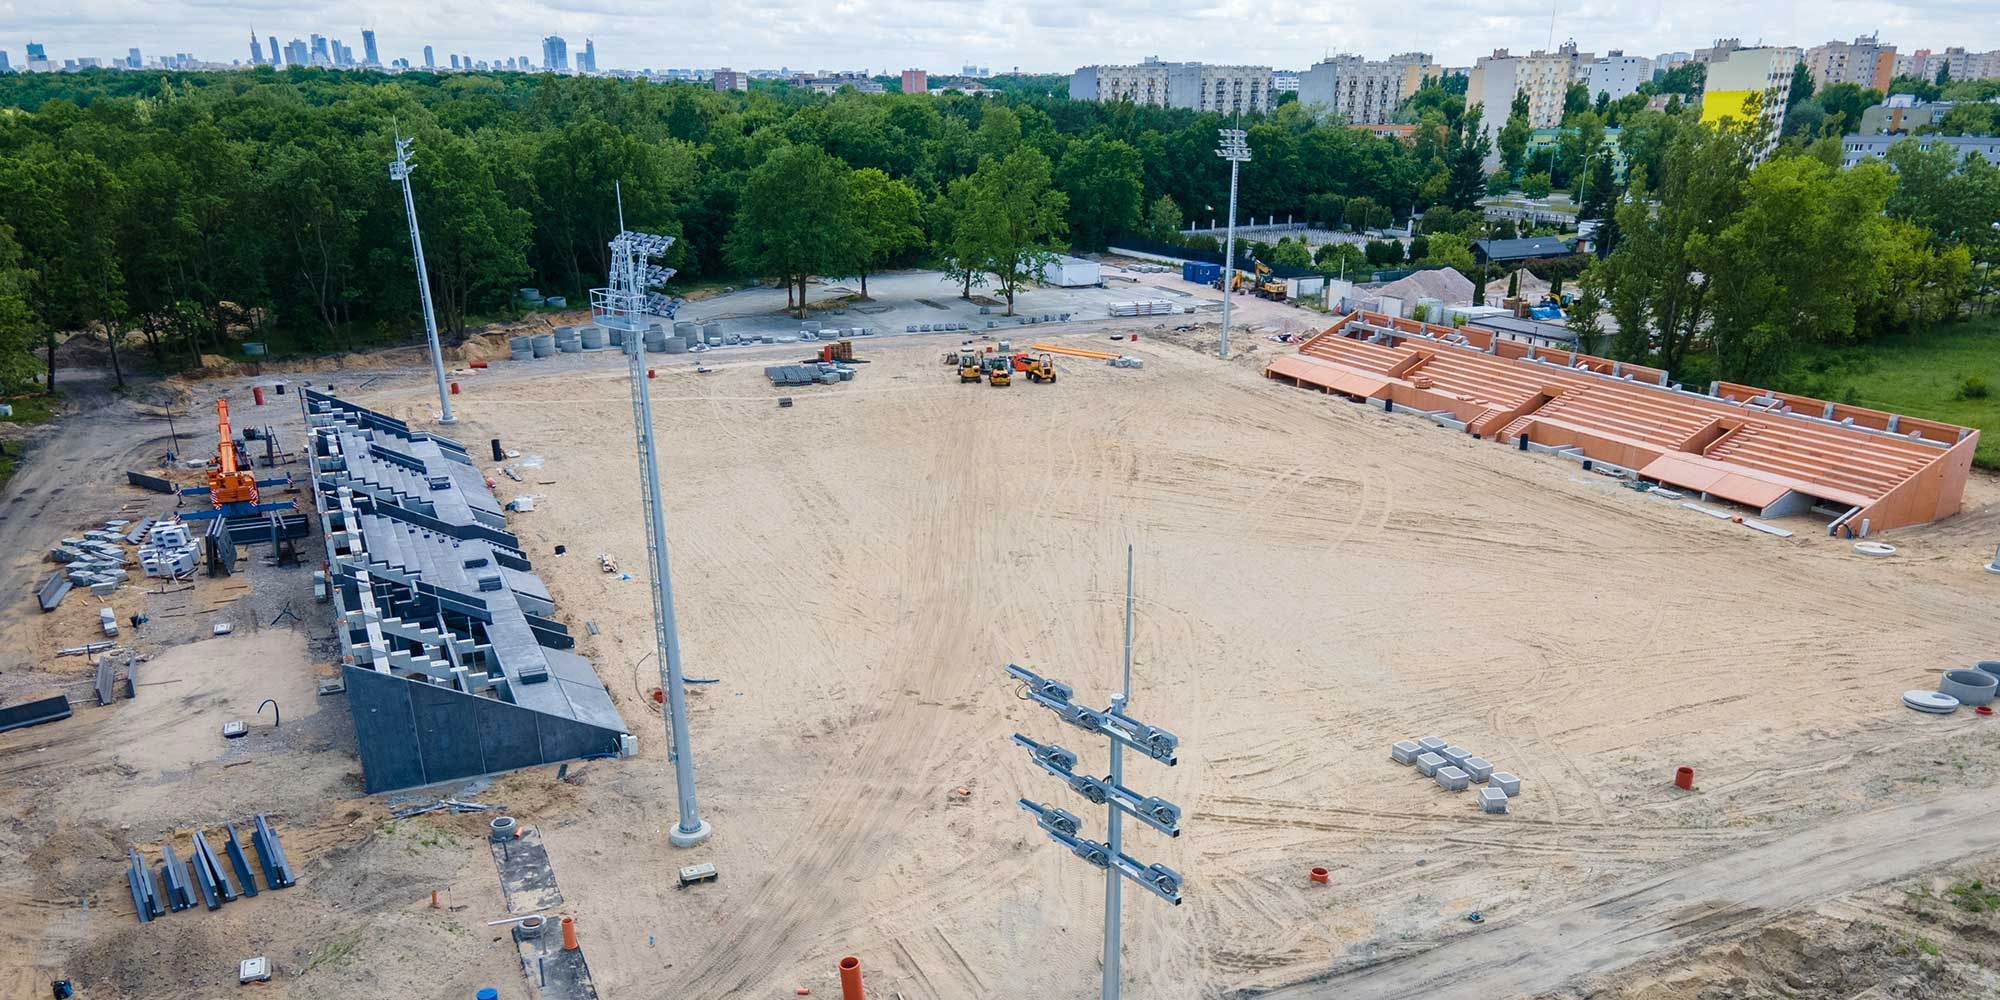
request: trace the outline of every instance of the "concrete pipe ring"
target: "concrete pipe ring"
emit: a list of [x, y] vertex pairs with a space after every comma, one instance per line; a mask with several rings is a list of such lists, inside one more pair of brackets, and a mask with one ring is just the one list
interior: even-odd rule
[[1894, 555], [1897, 551], [1894, 546], [1878, 542], [1862, 541], [1854, 544], [1854, 551], [1861, 555], [1871, 557], [1884, 557]]
[[2000, 679], [2000, 661], [1978, 661], [1975, 665], [1975, 669], [1988, 674]]
[[1961, 704], [1974, 707], [1988, 704], [1994, 700], [1996, 689], [2000, 689], [2000, 678], [1976, 669], [1961, 669], [1944, 670], [1938, 689], [1940, 693], [1957, 698]]
[[525, 918], [518, 922], [516, 929], [516, 938], [522, 940], [532, 940], [538, 938], [543, 931], [546, 923], [546, 918], [539, 915], [534, 915]]
[[503, 815], [492, 820], [489, 825], [489, 837], [492, 842], [501, 843], [511, 840], [516, 835], [517, 823], [513, 817]]
[[1956, 711], [1960, 704], [1954, 696], [1934, 691], [1910, 690], [1903, 693], [1902, 700], [1906, 706], [1915, 710], [1931, 714], [1950, 714]]

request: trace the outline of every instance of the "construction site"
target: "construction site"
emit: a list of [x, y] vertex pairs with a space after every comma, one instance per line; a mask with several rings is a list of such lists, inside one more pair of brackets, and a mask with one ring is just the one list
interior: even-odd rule
[[[1090, 997], [1100, 995], [1107, 876], [1137, 888], [1122, 905], [1122, 983], [1139, 997], [1972, 996], [1988, 988], [1993, 913], [1952, 904], [2000, 858], [2000, 729], [1978, 699], [1999, 659], [2000, 482], [1970, 468], [1977, 431], [1744, 386], [1673, 386], [1661, 372], [1377, 314], [1320, 317], [1242, 292], [1228, 359], [1211, 315], [1137, 315], [1051, 289], [1022, 295], [1036, 327], [971, 311], [941, 330], [824, 330], [659, 355], [674, 321], [631, 305], [647, 283], [614, 281], [593, 312], [523, 348], [500, 330], [431, 359], [420, 349], [90, 393], [0, 494], [13, 600], [0, 615], [0, 855], [0, 998], [213, 996], [348, 997]], [[1145, 826], [1105, 853], [1106, 797]], [[1127, 779], [1105, 779], [1105, 735], [1136, 752]], [[765, 289], [711, 315], [766, 315]], [[1901, 699], [1969, 689], [1942, 714]], [[1178, 291], [1192, 314], [1224, 293]]]

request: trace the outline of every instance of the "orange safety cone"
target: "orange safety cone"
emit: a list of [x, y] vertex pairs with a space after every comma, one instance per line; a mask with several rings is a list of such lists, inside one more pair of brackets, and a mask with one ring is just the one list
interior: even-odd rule
[[1682, 766], [1676, 769], [1674, 783], [1676, 787], [1682, 790], [1691, 790], [1695, 771], [1690, 767]]
[[854, 956], [846, 956], [841, 959], [838, 966], [840, 975], [843, 1000], [864, 1000], [864, 994], [861, 969], [859, 959]]
[[439, 897], [438, 890], [434, 889], [431, 892], [430, 906], [436, 909], [439, 905]]
[[573, 918], [565, 915], [561, 921], [563, 943], [562, 947], [564, 951], [573, 951], [578, 950], [579, 946], [575, 931]]

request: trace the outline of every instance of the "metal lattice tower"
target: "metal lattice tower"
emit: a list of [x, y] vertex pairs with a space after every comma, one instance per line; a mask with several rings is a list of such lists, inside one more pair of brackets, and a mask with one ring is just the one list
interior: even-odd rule
[[447, 425], [455, 422], [447, 388], [438, 332], [410, 179], [415, 167], [408, 155], [413, 139], [395, 138], [396, 157], [390, 167], [390, 178], [402, 186], [428, 341], [441, 408], [440, 422]]
[[1237, 198], [1239, 165], [1252, 159], [1245, 130], [1239, 129], [1222, 129], [1218, 133], [1221, 141], [1216, 154], [1230, 163], [1230, 178], [1223, 281], [1224, 299], [1219, 354], [1222, 358], [1228, 358], [1228, 337], [1231, 319], [1231, 306], [1234, 295], [1233, 284], [1236, 271], [1234, 253], [1234, 227]]
[[675, 769], [679, 818], [668, 839], [676, 847], [692, 847], [708, 839], [712, 828], [699, 817], [687, 728], [684, 681], [672, 593], [664, 511], [645, 357], [644, 340], [651, 291], [672, 277], [674, 270], [655, 263], [675, 241], [671, 237], [624, 230], [609, 243], [611, 263], [608, 286], [590, 292], [594, 323], [624, 332], [624, 348], [630, 359], [631, 394], [642, 497], [646, 515], [649, 564], [653, 579], [652, 600], [661, 683], [667, 701], [666, 732]]

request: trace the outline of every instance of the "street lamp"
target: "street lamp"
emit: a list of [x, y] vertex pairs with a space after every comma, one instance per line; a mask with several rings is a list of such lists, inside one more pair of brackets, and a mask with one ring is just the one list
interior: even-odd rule
[[1218, 356], [1226, 359], [1228, 355], [1228, 335], [1230, 326], [1234, 279], [1236, 271], [1234, 264], [1233, 242], [1237, 195], [1239, 165], [1251, 159], [1246, 132], [1241, 129], [1223, 129], [1219, 131], [1220, 140], [1217, 155], [1230, 162], [1229, 202], [1223, 280], [1223, 314]]

